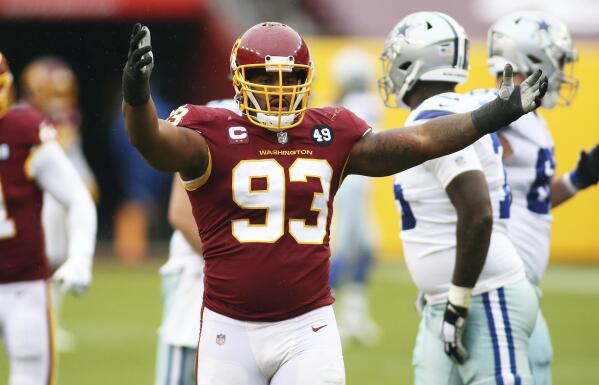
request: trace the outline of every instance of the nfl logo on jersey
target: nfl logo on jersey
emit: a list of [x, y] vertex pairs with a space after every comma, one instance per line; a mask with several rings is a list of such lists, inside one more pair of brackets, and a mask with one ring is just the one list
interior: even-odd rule
[[217, 334], [216, 339], [216, 344], [219, 345], [224, 345], [226, 340], [226, 335], [224, 334]]

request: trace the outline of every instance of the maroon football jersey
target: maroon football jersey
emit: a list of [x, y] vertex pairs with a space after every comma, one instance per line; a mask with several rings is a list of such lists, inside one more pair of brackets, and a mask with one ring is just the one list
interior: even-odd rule
[[43, 231], [41, 222], [42, 192], [35, 182], [26, 173], [26, 163], [32, 151], [41, 143], [40, 136], [40, 128], [44, 122], [43, 116], [31, 108], [23, 107], [12, 107], [0, 121], [0, 180], [1, 186], [0, 207], [0, 283], [44, 279], [48, 278], [50, 273], [45, 252]]
[[186, 105], [174, 111], [169, 120], [176, 124], [196, 130], [204, 136], [209, 146], [211, 161], [205, 177], [198, 179], [196, 185], [201, 185], [188, 193], [202, 241], [205, 261], [205, 306], [214, 311], [239, 320], [270, 321], [288, 319], [333, 302], [329, 285], [329, 232], [334, 196], [340, 184], [343, 170], [352, 147], [370, 128], [365, 122], [346, 109], [339, 107], [308, 110], [302, 124], [283, 133], [275, 133], [254, 125], [245, 117], [225, 109]]

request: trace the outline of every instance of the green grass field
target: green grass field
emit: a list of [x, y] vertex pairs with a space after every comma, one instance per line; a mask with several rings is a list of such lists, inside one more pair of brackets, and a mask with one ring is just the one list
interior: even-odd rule
[[[78, 336], [77, 351], [60, 355], [59, 385], [149, 385], [153, 383], [155, 343], [161, 308], [159, 290], [158, 261], [134, 268], [126, 268], [110, 262], [100, 261], [96, 266], [92, 290], [84, 298], [67, 298], [62, 318], [63, 326]], [[542, 306], [551, 330], [555, 351], [554, 384], [596, 384], [599, 371], [599, 281], [599, 267], [580, 266], [576, 267], [551, 266], [543, 285], [544, 295]], [[418, 320], [413, 305], [416, 292], [402, 264], [380, 264], [374, 273], [371, 291], [372, 310], [384, 333], [382, 341], [377, 347], [348, 346], [345, 351], [348, 385], [361, 385], [412, 384], [410, 358]], [[0, 353], [0, 384], [6, 384], [7, 368], [5, 355]]]

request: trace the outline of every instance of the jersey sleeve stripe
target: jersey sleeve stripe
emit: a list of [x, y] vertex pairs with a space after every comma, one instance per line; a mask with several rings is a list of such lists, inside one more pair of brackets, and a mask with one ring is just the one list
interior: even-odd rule
[[422, 111], [415, 117], [414, 121], [418, 120], [427, 119], [432, 119], [437, 117], [449, 115], [453, 115], [454, 113], [449, 111], [441, 110], [424, 110], [426, 111]]
[[212, 159], [210, 150], [208, 148], [208, 165], [203, 175], [197, 178], [187, 181], [182, 179], [182, 184], [183, 182], [184, 188], [188, 191], [192, 191], [196, 190], [205, 184], [208, 180], [211, 174], [212, 168]]
[[40, 146], [38, 145], [32, 148], [24, 163], [24, 172], [28, 179], [33, 179], [33, 170], [31, 169], [33, 160], [35, 155], [40, 148]]
[[[350, 155], [348, 155], [344, 163], [341, 173], [340, 172], [339, 182], [338, 186], [340, 187], [343, 181], [346, 176], [346, 171], [348, 163], [349, 163]], [[372, 127], [370, 127], [362, 134], [362, 138], [363, 137], [372, 132], [374, 132], [373, 131]]]

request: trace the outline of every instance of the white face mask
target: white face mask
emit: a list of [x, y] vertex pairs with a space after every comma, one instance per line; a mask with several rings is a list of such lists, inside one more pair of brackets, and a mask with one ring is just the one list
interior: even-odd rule
[[562, 106], [566, 106], [570, 105], [576, 96], [579, 84], [578, 79], [573, 74], [573, 69], [571, 65], [568, 74], [561, 70], [557, 70], [549, 77], [549, 88], [546, 94], [542, 100], [542, 107], [546, 109], [550, 109], [558, 105]]
[[551, 89], [546, 92], [546, 93], [542, 100], [541, 105], [543, 108], [547, 109], [551, 109], [557, 105], [558, 104], [559, 96], [559, 89]]

